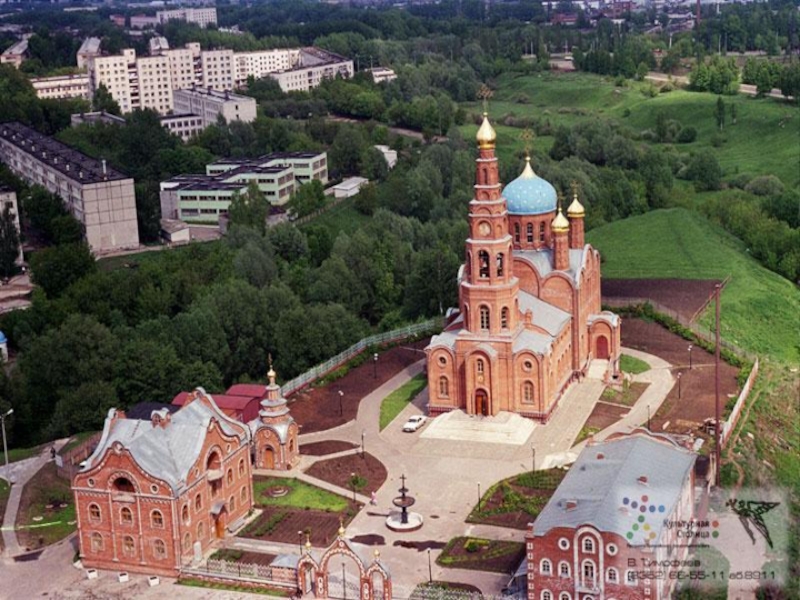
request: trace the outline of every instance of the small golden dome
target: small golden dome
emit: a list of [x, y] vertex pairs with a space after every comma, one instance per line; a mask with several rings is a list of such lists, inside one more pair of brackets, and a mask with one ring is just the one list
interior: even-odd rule
[[476, 138], [479, 148], [486, 149], [495, 147], [496, 137], [496, 133], [489, 121], [488, 117], [488, 113], [484, 112], [483, 115], [483, 121], [477, 133]]
[[559, 207], [557, 216], [553, 220], [551, 225], [552, 231], [556, 233], [561, 232], [565, 232], [569, 230], [569, 222], [564, 216], [560, 207]]
[[522, 172], [519, 177], [521, 179], [532, 179], [536, 177], [536, 175], [531, 166], [531, 157], [527, 154], [525, 158], [526, 163], [524, 168]]
[[567, 215], [571, 218], [583, 218], [585, 215], [585, 210], [583, 206], [579, 201], [577, 193], [575, 193], [572, 202], [568, 208]]

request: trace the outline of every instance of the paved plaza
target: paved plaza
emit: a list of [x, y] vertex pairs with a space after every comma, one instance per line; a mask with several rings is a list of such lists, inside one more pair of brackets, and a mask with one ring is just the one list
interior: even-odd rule
[[[300, 436], [301, 444], [327, 440], [345, 440], [360, 444], [363, 433], [367, 452], [378, 458], [387, 468], [388, 479], [377, 493], [377, 506], [370, 506], [367, 496], [358, 497], [366, 506], [348, 526], [347, 536], [374, 535], [383, 537], [384, 544], [377, 547], [392, 573], [395, 597], [408, 597], [417, 584], [428, 580], [430, 567], [433, 579], [472, 584], [488, 595], [499, 594], [510, 579], [508, 575], [438, 567], [435, 561], [445, 543], [455, 536], [468, 535], [501, 540], [524, 541], [524, 531], [464, 522], [481, 494], [498, 481], [529, 470], [534, 459], [539, 470], [573, 460], [582, 445], [573, 448], [573, 443], [604, 389], [604, 382], [590, 377], [570, 387], [546, 426], [503, 413], [496, 417], [470, 417], [462, 413], [440, 416], [415, 433], [402, 433], [402, 424], [413, 414], [424, 414], [428, 391], [423, 391], [385, 430], [379, 431], [380, 404], [387, 395], [424, 370], [424, 360], [413, 364], [362, 399], [356, 420], [334, 429]], [[242, 598], [250, 594], [225, 593], [174, 586], [166, 580], [160, 588], [147, 588], [144, 577], [132, 577], [131, 584], [118, 584], [112, 574], [104, 573], [101, 582], [87, 582], [83, 573], [70, 565], [74, 549], [69, 540], [47, 549], [38, 561], [17, 563], [5, 558], [2, 565], [3, 581], [14, 581], [0, 593], [0, 598], [29, 597], [59, 588], [61, 598], [81, 597], [88, 592], [126, 597], [162, 597], [166, 593], [175, 598]], [[653, 369], [635, 378], [652, 384], [622, 420], [596, 435], [599, 440], [616, 431], [628, 431], [646, 420], [648, 404], [654, 413], [674, 383], [667, 363], [646, 353], [625, 349], [625, 353], [647, 361]], [[424, 516], [423, 528], [413, 533], [394, 533], [384, 526], [403, 474], [407, 477], [406, 484], [416, 501], [413, 510]], [[315, 460], [329, 460], [330, 456], [303, 456], [297, 469], [280, 476], [293, 476], [349, 497], [351, 492], [303, 473]], [[228, 546], [273, 553], [297, 552], [297, 546], [234, 538]], [[355, 545], [365, 559], [370, 559], [376, 547]], [[54, 572], [46, 582], [35, 576], [43, 567]], [[465, 434], [453, 425], [466, 423]], [[25, 466], [26, 473], [35, 466], [33, 461]], [[269, 471], [256, 471], [261, 474], [277, 474]]]

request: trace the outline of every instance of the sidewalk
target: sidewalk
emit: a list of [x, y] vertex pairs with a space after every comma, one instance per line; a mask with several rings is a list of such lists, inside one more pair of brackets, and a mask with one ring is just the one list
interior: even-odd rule
[[[4, 547], [3, 556], [12, 557], [24, 552], [23, 548], [19, 545], [15, 529], [16, 521], [23, 489], [25, 485], [46, 463], [51, 461], [50, 452], [50, 446], [46, 446], [39, 456], [29, 458], [24, 460], [9, 464], [7, 472], [4, 464], [0, 469], [0, 477], [9, 481], [13, 482], [3, 520], [2, 531]], [[58, 450], [66, 444], [69, 438], [54, 441], [53, 446]]]

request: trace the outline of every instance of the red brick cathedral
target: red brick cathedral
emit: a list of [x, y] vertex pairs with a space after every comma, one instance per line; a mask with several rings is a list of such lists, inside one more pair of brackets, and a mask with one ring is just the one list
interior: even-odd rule
[[620, 348], [620, 321], [617, 315], [600, 309], [600, 254], [584, 241], [584, 209], [576, 194], [564, 217], [554, 187], [534, 173], [528, 157], [522, 174], [501, 190], [495, 147], [496, 134], [486, 114], [477, 135], [479, 155], [476, 161], [475, 197], [470, 203], [466, 261], [459, 271], [459, 315], [426, 347], [429, 388], [429, 411], [431, 416], [460, 408], [469, 414], [494, 415], [505, 410], [546, 422], [568, 386], [588, 371], [591, 361], [598, 360], [595, 368], [608, 375], [617, 374]]

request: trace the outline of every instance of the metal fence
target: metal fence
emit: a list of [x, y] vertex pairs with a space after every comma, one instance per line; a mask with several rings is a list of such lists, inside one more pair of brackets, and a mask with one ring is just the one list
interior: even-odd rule
[[358, 355], [368, 348], [405, 339], [417, 335], [430, 332], [441, 328], [443, 324], [443, 318], [435, 318], [428, 321], [415, 324], [391, 331], [373, 335], [363, 339], [334, 357], [287, 382], [282, 387], [282, 395], [286, 397], [322, 377]]
[[725, 447], [738, 420], [745, 402], [751, 391], [759, 370], [759, 361], [756, 359], [746, 382], [728, 418], [723, 424], [721, 435], [721, 447]]
[[204, 565], [195, 567], [185, 566], [181, 569], [182, 575], [188, 576], [207, 577], [234, 582], [239, 581], [255, 582], [271, 587], [278, 587], [294, 589], [296, 585], [296, 578], [290, 582], [273, 572], [273, 566], [251, 563], [242, 563], [218, 559], [208, 559]]

